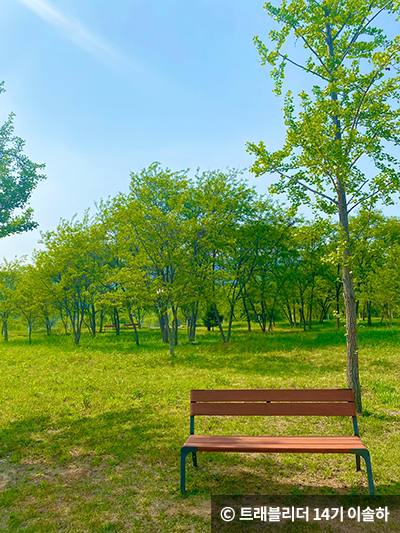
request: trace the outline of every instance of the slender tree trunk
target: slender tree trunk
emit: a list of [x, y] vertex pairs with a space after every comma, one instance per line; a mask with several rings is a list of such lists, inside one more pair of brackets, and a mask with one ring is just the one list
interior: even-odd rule
[[8, 324], [6, 320], [4, 321], [3, 322], [3, 327], [4, 341], [7, 342], [8, 342]]
[[178, 342], [178, 310], [177, 306], [172, 305], [173, 320], [172, 323], [172, 331], [174, 346], [177, 346]]
[[91, 313], [90, 317], [91, 325], [91, 332], [93, 337], [95, 337], [96, 333], [96, 313], [94, 304], [91, 304]]
[[99, 333], [102, 333], [103, 331], [104, 312], [103, 306], [102, 308], [101, 306], [100, 313], [100, 320], [99, 329]]
[[232, 325], [234, 314], [234, 305], [231, 305], [229, 317], [228, 328], [228, 330], [226, 342], [229, 342], [230, 340], [231, 335]]
[[248, 308], [246, 304], [246, 299], [244, 293], [242, 297], [244, 309], [245, 311], [248, 328], [248, 331], [251, 331], [251, 323], [250, 316]]
[[116, 335], [119, 335], [120, 333], [120, 319], [118, 310], [115, 306], [114, 309], [114, 313], [113, 311], [114, 317], [114, 322]]
[[[187, 313], [188, 317], [188, 324], [187, 328], [188, 340], [189, 342], [193, 342], [195, 339], [196, 332], [197, 320], [199, 301], [197, 300], [196, 302], [192, 302], [190, 305]], [[210, 330], [209, 327], [208, 330]]]
[[336, 286], [336, 319], [337, 327], [339, 330], [340, 326], [340, 286], [338, 283]]
[[309, 329], [313, 328], [312, 327], [312, 314], [313, 306], [314, 290], [314, 286], [312, 286], [311, 290], [311, 294], [309, 304]]
[[28, 321], [28, 343], [31, 344], [32, 340], [32, 322], [30, 321]]
[[45, 324], [47, 336], [50, 336], [51, 334], [51, 322], [48, 314], [46, 312], [45, 314]]
[[225, 343], [227, 342], [225, 336], [221, 322], [221, 320], [216, 304], [214, 304], [215, 315], [218, 327], [220, 331], [221, 336], [223, 343]]
[[367, 324], [368, 326], [372, 326], [372, 301], [368, 301], [367, 304]]
[[268, 331], [271, 332], [273, 331], [274, 321], [274, 309], [272, 309], [272, 310], [268, 315], [269, 326], [268, 327]]
[[170, 355], [171, 357], [175, 355], [174, 353], [175, 345], [174, 340], [174, 336], [171, 328], [169, 324], [168, 314], [166, 312], [164, 315], [164, 327], [168, 336], [169, 345], [170, 351]]
[[131, 306], [129, 301], [127, 299], [127, 308], [130, 321], [132, 324], [134, 329], [135, 339], [137, 346], [139, 346], [139, 339], [137, 329], [134, 320], [134, 318], [131, 312]]
[[288, 299], [286, 299], [287, 316], [291, 327], [293, 327], [294, 324], [292, 314], [290, 305]]

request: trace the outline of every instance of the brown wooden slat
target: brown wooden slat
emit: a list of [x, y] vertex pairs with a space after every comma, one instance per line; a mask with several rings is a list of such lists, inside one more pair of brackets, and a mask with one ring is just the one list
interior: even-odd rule
[[276, 389], [238, 390], [191, 390], [191, 402], [207, 402], [230, 401], [243, 402], [264, 401], [336, 401], [351, 402], [355, 400], [352, 389]]
[[197, 447], [197, 451], [208, 451], [270, 453], [351, 453], [351, 450], [358, 449], [367, 449], [358, 437], [253, 437], [231, 436], [204, 436], [192, 435], [183, 446], [188, 446]]
[[213, 415], [222, 416], [226, 415], [263, 416], [328, 416], [356, 416], [355, 405], [351, 403], [251, 403], [191, 403], [190, 408], [190, 412], [191, 416], [207, 415]]

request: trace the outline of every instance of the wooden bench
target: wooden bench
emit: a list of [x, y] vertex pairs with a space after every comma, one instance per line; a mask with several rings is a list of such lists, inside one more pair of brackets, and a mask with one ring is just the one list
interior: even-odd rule
[[[347, 453], [356, 455], [356, 469], [360, 471], [360, 455], [366, 463], [370, 496], [374, 496], [374, 487], [369, 452], [359, 437], [353, 391], [349, 389], [329, 389], [311, 390], [280, 389], [276, 390], [191, 390], [190, 419], [190, 436], [181, 449], [181, 492], [185, 492], [185, 468], [187, 454], [192, 453], [194, 467], [197, 467], [197, 452], [235, 452], [258, 453]], [[196, 435], [194, 429], [194, 416], [208, 416], [347, 416], [352, 417], [354, 436], [242, 436]]]

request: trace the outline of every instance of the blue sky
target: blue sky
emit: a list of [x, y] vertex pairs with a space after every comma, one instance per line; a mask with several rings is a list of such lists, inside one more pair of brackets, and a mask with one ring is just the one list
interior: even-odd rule
[[[284, 138], [282, 100], [274, 97], [268, 69], [261, 67], [252, 39], [256, 34], [266, 40], [271, 24], [260, 0], [120, 0], [114, 2], [96, 0], [1, 0], [0, 5], [0, 62], [7, 92], [0, 96], [0, 121], [4, 121], [10, 111], [16, 112], [15, 133], [26, 140], [25, 152], [34, 162], [46, 164], [47, 180], [40, 183], [33, 193], [31, 203], [41, 230], [54, 229], [61, 218], [70, 219], [76, 212], [79, 218], [96, 200], [128, 191], [130, 171], [137, 171], [155, 161], [174, 170], [199, 167], [203, 170], [229, 167], [244, 168], [250, 166], [254, 159], [244, 151], [246, 142], [264, 140], [270, 149], [279, 148]], [[32, 232], [1, 239], [0, 258], [30, 255], [39, 237], [39, 229]], [[270, 176], [257, 179], [249, 175], [249, 182], [263, 193], [274, 178]], [[289, 73], [288, 85], [298, 78], [298, 72]], [[397, 215], [397, 206], [385, 210], [386, 214]]]

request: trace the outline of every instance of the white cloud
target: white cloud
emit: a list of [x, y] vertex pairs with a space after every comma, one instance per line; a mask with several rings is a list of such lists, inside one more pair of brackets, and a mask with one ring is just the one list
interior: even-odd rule
[[117, 49], [113, 44], [97, 36], [88, 28], [78, 20], [64, 14], [57, 9], [47, 0], [18, 0], [23, 4], [52, 25], [60, 29], [64, 36], [82, 49], [104, 61], [111, 63], [115, 66], [132, 68], [136, 70], [140, 67], [122, 52]]

